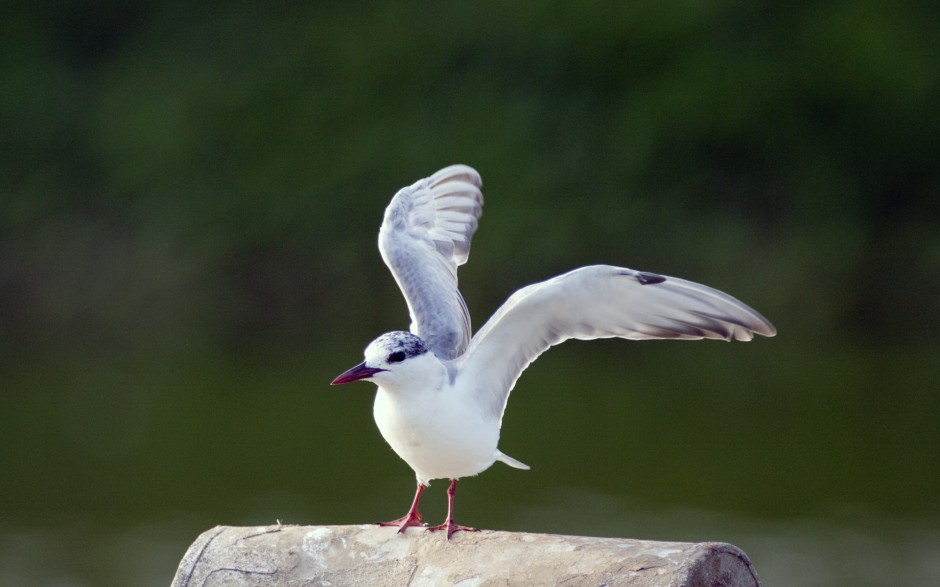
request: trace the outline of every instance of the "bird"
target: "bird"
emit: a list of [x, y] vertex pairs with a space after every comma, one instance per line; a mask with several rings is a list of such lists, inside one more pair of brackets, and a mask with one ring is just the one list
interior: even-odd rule
[[[775, 336], [776, 328], [758, 312], [726, 293], [683, 279], [610, 265], [587, 265], [516, 291], [472, 337], [470, 314], [458, 287], [457, 269], [468, 261], [471, 241], [481, 216], [483, 202], [481, 176], [474, 168], [457, 163], [399, 190], [386, 208], [378, 237], [379, 251], [405, 298], [411, 322], [408, 331], [385, 332], [364, 349], [364, 361], [334, 378], [332, 386], [364, 380], [378, 385], [372, 414], [382, 437], [413, 470], [418, 484], [412, 503], [405, 515], [380, 526], [397, 526], [399, 534], [414, 526], [445, 532], [448, 542], [457, 531], [477, 531], [454, 521], [454, 508], [457, 480], [482, 473], [497, 461], [521, 470], [530, 467], [500, 451], [498, 445], [504, 410], [511, 390], [526, 367], [548, 348], [569, 339], [586, 340], [615, 337], [632, 340], [663, 339], [694, 340], [698, 339], [751, 340], [754, 335]], [[433, 479], [449, 479], [447, 517], [442, 524], [428, 527], [418, 509], [422, 493]]]

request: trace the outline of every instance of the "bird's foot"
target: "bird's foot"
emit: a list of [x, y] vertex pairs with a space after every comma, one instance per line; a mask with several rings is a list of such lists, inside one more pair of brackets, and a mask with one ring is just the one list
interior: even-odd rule
[[398, 533], [404, 533], [408, 527], [427, 527], [427, 523], [421, 521], [423, 518], [420, 513], [414, 512], [410, 512], [402, 517], [391, 521], [378, 523], [379, 526], [398, 526], [399, 528]]
[[427, 527], [427, 531], [432, 532], [446, 530], [446, 539], [450, 540], [453, 534], [458, 531], [477, 532], [479, 531], [479, 529], [458, 524], [451, 519], [450, 519], [442, 524], [435, 526]]

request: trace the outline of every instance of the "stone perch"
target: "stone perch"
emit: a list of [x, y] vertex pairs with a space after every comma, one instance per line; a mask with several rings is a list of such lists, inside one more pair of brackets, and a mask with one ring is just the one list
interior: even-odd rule
[[397, 529], [372, 525], [342, 526], [311, 526], [275, 525], [256, 527], [216, 527], [203, 533], [189, 548], [179, 566], [171, 587], [293, 587], [406, 585], [411, 586], [459, 585], [464, 586], [551, 585], [606, 587], [624, 586], [653, 587], [760, 586], [759, 580], [746, 555], [734, 545], [722, 543], [680, 543], [492, 531], [460, 532], [448, 543], [441, 534], [411, 529], [404, 535], [397, 535]]

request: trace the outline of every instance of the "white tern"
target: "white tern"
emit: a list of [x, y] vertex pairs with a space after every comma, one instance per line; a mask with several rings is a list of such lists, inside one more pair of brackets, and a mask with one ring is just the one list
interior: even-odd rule
[[474, 168], [454, 164], [397, 192], [386, 210], [379, 234], [379, 251], [405, 296], [411, 320], [410, 332], [391, 332], [381, 335], [365, 348], [365, 361], [336, 377], [332, 385], [367, 379], [378, 386], [373, 416], [384, 439], [416, 473], [417, 489], [411, 507], [403, 517], [381, 525], [398, 525], [400, 533], [412, 526], [425, 526], [417, 509], [422, 493], [432, 479], [449, 479], [447, 519], [430, 531], [444, 530], [448, 540], [457, 530], [475, 530], [454, 522], [453, 508], [457, 479], [481, 473], [497, 461], [522, 470], [530, 467], [498, 450], [502, 417], [510, 391], [525, 368], [548, 348], [569, 339], [623, 338], [628, 339], [699, 339], [750, 340], [754, 335], [775, 336], [775, 327], [755, 310], [721, 291], [682, 279], [607, 265], [586, 266], [516, 291], [472, 338], [469, 313], [458, 289], [457, 268], [467, 261], [472, 237], [482, 212], [481, 178]]

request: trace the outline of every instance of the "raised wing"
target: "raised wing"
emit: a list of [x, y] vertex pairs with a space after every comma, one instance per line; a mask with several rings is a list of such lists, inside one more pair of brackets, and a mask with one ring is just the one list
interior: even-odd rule
[[410, 331], [421, 337], [440, 359], [452, 359], [464, 352], [470, 340], [471, 329], [469, 313], [458, 289], [457, 268], [468, 260], [471, 239], [477, 227], [482, 210], [481, 178], [474, 169], [465, 165], [453, 165], [398, 191], [387, 208], [379, 234], [379, 250], [406, 299], [411, 319]]
[[489, 414], [501, 419], [508, 395], [523, 370], [549, 347], [572, 338], [585, 340], [615, 337], [637, 340], [650, 339], [699, 339], [750, 340], [754, 333], [772, 337], [777, 332], [772, 324], [757, 312], [731, 296], [712, 288], [685, 280], [610, 266], [599, 265], [580, 268], [552, 279], [523, 288], [512, 295], [474, 337], [465, 355], [459, 359], [458, 368], [471, 375]]

